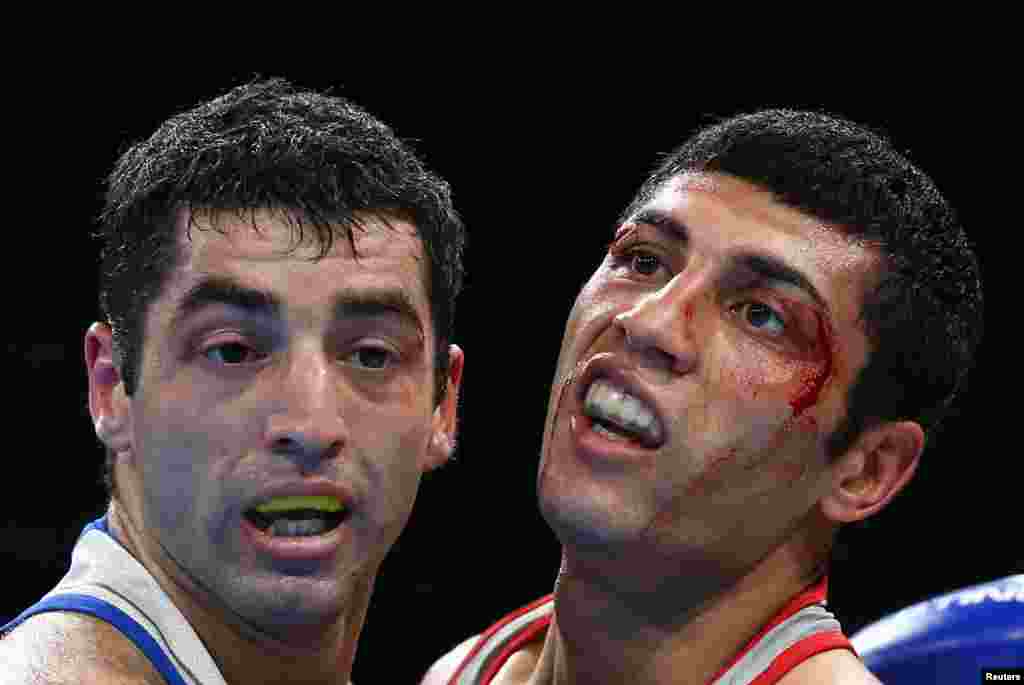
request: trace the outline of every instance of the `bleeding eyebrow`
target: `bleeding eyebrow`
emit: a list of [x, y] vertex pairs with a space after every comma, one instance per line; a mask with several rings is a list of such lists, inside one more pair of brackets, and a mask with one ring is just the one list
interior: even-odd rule
[[810, 281], [799, 271], [774, 256], [756, 253], [740, 253], [730, 257], [730, 262], [733, 269], [752, 272], [762, 279], [784, 283], [802, 290], [824, 311], [830, 310], [827, 303]]
[[685, 243], [689, 242], [689, 230], [684, 224], [678, 221], [670, 213], [655, 209], [645, 209], [634, 215], [627, 223], [650, 225], [668, 234], [672, 237]]
[[280, 300], [273, 294], [266, 291], [245, 287], [233, 279], [221, 276], [210, 276], [204, 278], [190, 288], [180, 301], [172, 321], [172, 330], [201, 310], [210, 306], [227, 306], [243, 310], [248, 314], [270, 318], [278, 316], [281, 309]]

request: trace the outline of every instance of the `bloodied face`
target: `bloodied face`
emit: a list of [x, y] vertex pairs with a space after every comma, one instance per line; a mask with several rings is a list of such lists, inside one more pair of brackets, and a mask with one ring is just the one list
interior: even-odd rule
[[564, 543], [614, 549], [616, 544], [641, 543], [669, 555], [701, 556], [717, 564], [752, 564], [803, 522], [829, 487], [827, 438], [845, 416], [847, 392], [869, 355], [869, 344], [859, 319], [861, 304], [879, 269], [878, 253], [804, 213], [777, 202], [771, 194], [736, 178], [720, 175], [687, 175], [675, 178], [618, 228], [605, 258], [580, 293], [568, 321], [550, 401], [538, 485], [542, 511]]

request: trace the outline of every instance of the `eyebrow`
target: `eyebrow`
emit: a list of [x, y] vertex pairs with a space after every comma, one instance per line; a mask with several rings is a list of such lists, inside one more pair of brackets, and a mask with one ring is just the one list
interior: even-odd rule
[[361, 318], [369, 318], [377, 316], [397, 316], [413, 326], [421, 340], [424, 336], [423, 325], [418, 311], [406, 292], [401, 290], [351, 291], [345, 290], [333, 296], [333, 314], [336, 319]]
[[[247, 287], [232, 278], [223, 276], [207, 276], [191, 287], [182, 298], [172, 319], [172, 331], [204, 308], [211, 306], [228, 306], [242, 310], [248, 315], [269, 318], [279, 317], [284, 307], [279, 297], [272, 292]], [[335, 319], [366, 318], [377, 316], [396, 315], [414, 327], [419, 337], [423, 338], [423, 326], [416, 308], [406, 292], [399, 290], [360, 291], [343, 290], [332, 297], [331, 309]]]
[[171, 322], [171, 330], [175, 329], [199, 311], [209, 306], [224, 305], [244, 310], [248, 314], [270, 318], [278, 316], [282, 307], [279, 297], [267, 291], [245, 287], [234, 279], [222, 276], [207, 276], [192, 286], [184, 295], [178, 305]]
[[[784, 283], [802, 290], [823, 310], [828, 312], [829, 308], [825, 300], [805, 275], [777, 257], [763, 253], [741, 252], [730, 257], [729, 262], [734, 269], [746, 270], [754, 273], [762, 279]], [[658, 209], [648, 208], [637, 213], [630, 221], [634, 223], [649, 225], [668, 233], [685, 243], [689, 241], [689, 229], [669, 213]]]
[[822, 310], [829, 311], [827, 303], [818, 291], [804, 274], [778, 258], [773, 256], [760, 253], [743, 252], [730, 256], [729, 260], [731, 267], [751, 271], [764, 280], [780, 282], [793, 286], [805, 292]]
[[631, 218], [627, 223], [634, 223], [650, 225], [670, 234], [685, 243], [689, 243], [689, 230], [686, 225], [680, 222], [669, 213], [661, 210], [649, 208], [640, 211]]

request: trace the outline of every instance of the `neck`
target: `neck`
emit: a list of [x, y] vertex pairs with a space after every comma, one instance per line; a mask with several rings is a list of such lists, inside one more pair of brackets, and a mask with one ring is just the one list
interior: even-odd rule
[[555, 616], [532, 683], [587, 684], [609, 683], [656, 684], [706, 684], [796, 595], [822, 575], [826, 555], [813, 535], [803, 534], [788, 540], [744, 573], [712, 575], [706, 565], [684, 564], [669, 579], [645, 580], [630, 587], [614, 582], [621, 577], [634, 578], [642, 563], [632, 558], [625, 564], [633, 568], [609, 569], [606, 558], [599, 563], [573, 556], [571, 549], [564, 550], [563, 564], [555, 594]]
[[246, 623], [183, 572], [176, 573], [166, 571], [177, 567], [173, 560], [161, 553], [159, 546], [143, 545], [138, 528], [115, 500], [110, 505], [108, 519], [112, 532], [131, 554], [146, 568], [195, 630], [227, 682], [252, 684], [285, 682], [306, 685], [344, 685], [348, 683], [359, 637], [372, 590], [372, 577], [357, 588], [338, 620], [330, 625], [290, 630], [300, 640], [286, 642]]

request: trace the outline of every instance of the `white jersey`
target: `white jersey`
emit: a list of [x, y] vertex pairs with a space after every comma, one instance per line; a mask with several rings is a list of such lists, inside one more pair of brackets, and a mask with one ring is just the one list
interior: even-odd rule
[[0, 627], [0, 634], [8, 632], [28, 618], [39, 613], [58, 611], [84, 613], [111, 624], [135, 644], [170, 685], [227, 685], [222, 674], [190, 624], [151, 575], [112, 535], [105, 517], [87, 525], [73, 549], [70, 570], [52, 591], [8, 624]]
[[[799, 664], [817, 653], [833, 649], [853, 649], [834, 616], [825, 607], [827, 580], [823, 578], [792, 600], [718, 673], [709, 681], [709, 685], [771, 685]], [[505, 617], [482, 635], [450, 680], [448, 685], [488, 685], [509, 657], [527, 644], [543, 638], [551, 621], [554, 611], [553, 596], [549, 595]]]

